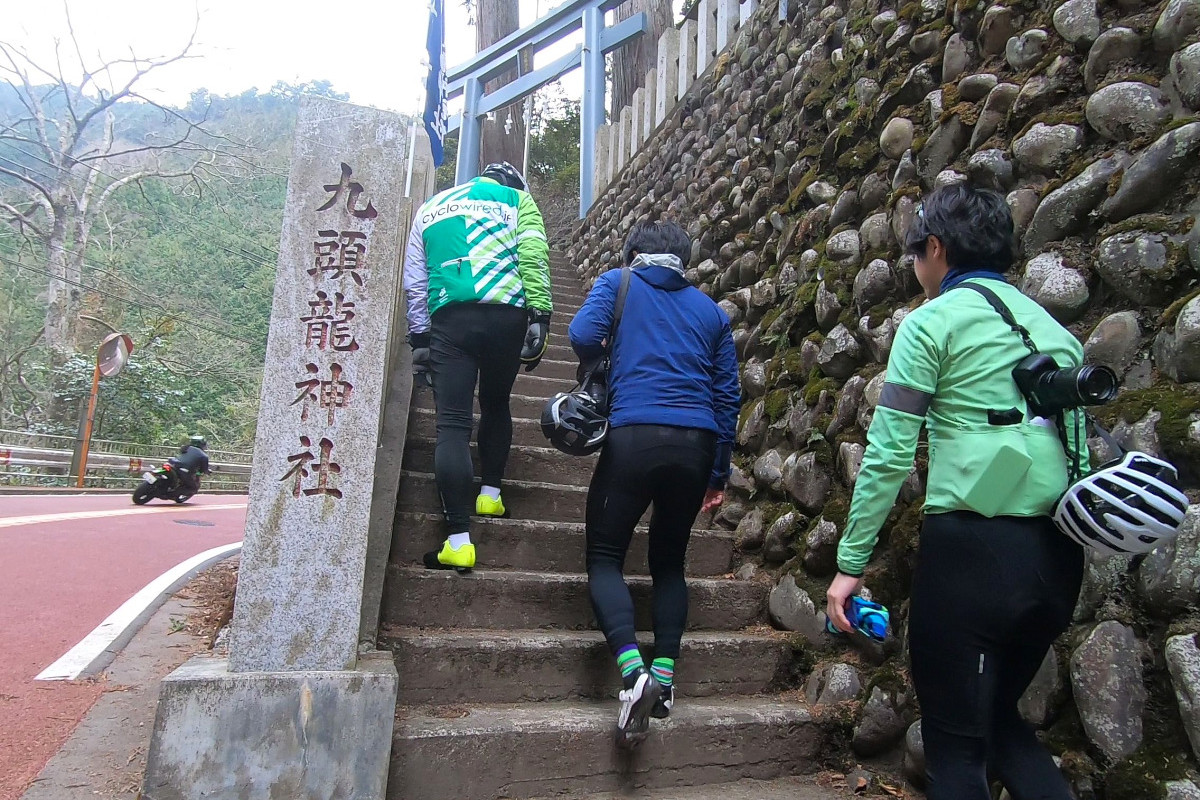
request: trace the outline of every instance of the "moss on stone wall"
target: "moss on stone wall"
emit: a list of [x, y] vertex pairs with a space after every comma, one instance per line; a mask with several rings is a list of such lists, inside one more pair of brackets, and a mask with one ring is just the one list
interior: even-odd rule
[[1160, 441], [1166, 456], [1186, 462], [1177, 466], [1191, 466], [1193, 473], [1200, 464], [1200, 442], [1195, 441], [1190, 434], [1191, 416], [1200, 412], [1200, 395], [1192, 389], [1163, 379], [1147, 389], [1125, 391], [1114, 401], [1108, 405], [1093, 409], [1095, 416], [1108, 427], [1115, 425], [1119, 419], [1131, 424], [1141, 420], [1152, 411], [1158, 411], [1162, 415], [1157, 427]]
[[773, 423], [782, 418], [788, 411], [790, 407], [790, 397], [789, 392], [785, 389], [778, 389], [767, 394], [765, 398], [764, 410], [768, 420]]

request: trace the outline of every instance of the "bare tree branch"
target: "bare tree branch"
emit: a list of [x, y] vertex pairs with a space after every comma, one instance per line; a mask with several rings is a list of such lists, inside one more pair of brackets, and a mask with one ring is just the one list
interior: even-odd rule
[[17, 171], [0, 166], [0, 175], [7, 175], [17, 179], [31, 187], [43, 195], [48, 200], [53, 203], [54, 199], [49, 190], [36, 181]]
[[43, 229], [38, 226], [28, 215], [28, 212], [21, 212], [17, 208], [6, 202], [0, 201], [0, 209], [9, 214], [20, 228], [29, 227], [36, 236], [44, 238], [46, 235]]
[[[157, 69], [190, 58], [190, 52], [194, 44], [199, 22], [198, 17], [187, 42], [179, 53], [174, 56], [143, 60], [134, 57], [131, 62], [135, 69], [134, 75], [118, 90], [107, 96], [101, 91], [99, 103], [83, 115], [78, 121], [75, 133], [70, 144], [65, 150], [69, 153], [74, 153], [82, 132], [97, 115], [104, 112], [121, 100], [130, 96], [135, 84]], [[111, 79], [111, 69], [121, 61], [110, 61], [104, 65], [103, 70]]]
[[30, 342], [23, 348], [17, 351], [2, 364], [0, 368], [6, 368], [20, 360], [23, 356], [36, 346], [45, 332], [40, 329]]
[[194, 177], [194, 168], [178, 172], [167, 172], [159, 170], [151, 170], [134, 173], [112, 182], [103, 190], [97, 201], [97, 206], [103, 206], [113, 192], [122, 187], [131, 183], [140, 182], [148, 178], [173, 179], [187, 177]]
[[17, 91], [18, 98], [32, 116], [39, 139], [39, 144], [50, 159], [54, 159], [54, 149], [51, 144], [46, 130], [46, 117], [42, 103], [35, 95], [27, 73], [18, 67], [13, 48], [6, 43], [0, 42], [0, 51], [10, 64], [12, 74], [19, 78], [24, 89], [24, 93]]

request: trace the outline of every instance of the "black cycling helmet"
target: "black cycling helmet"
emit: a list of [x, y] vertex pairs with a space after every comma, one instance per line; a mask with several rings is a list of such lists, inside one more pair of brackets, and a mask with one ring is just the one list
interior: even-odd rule
[[482, 171], [481, 176], [493, 179], [505, 186], [523, 191], [528, 191], [528, 184], [523, 174], [508, 162], [500, 162], [487, 165]]
[[202, 450], [206, 450], [207, 444], [205, 437], [194, 435], [189, 438], [189, 445], [196, 447]]
[[608, 431], [608, 419], [599, 412], [595, 400], [585, 392], [577, 391], [569, 393], [560, 393], [551, 398], [545, 406], [541, 418], [541, 426], [543, 433], [556, 449], [569, 455], [584, 456], [593, 454], [601, 448]]

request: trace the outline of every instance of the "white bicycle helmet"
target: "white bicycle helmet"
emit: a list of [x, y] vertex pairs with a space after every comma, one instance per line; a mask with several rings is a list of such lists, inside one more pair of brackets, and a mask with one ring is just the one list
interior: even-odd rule
[[1071, 485], [1056, 506], [1053, 519], [1062, 532], [1077, 542], [1107, 555], [1148, 553], [1158, 545], [1176, 536], [1189, 505], [1188, 499], [1178, 487], [1176, 469], [1171, 464], [1134, 450], [1125, 454]]
[[582, 390], [569, 393], [558, 393], [546, 403], [541, 418], [541, 426], [543, 433], [557, 449], [569, 455], [584, 456], [597, 452], [603, 444], [609, 429], [608, 419], [599, 411], [595, 399]]

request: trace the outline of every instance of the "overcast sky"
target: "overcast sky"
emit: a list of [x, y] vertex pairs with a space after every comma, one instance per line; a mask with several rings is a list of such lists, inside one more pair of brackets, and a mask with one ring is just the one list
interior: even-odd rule
[[[140, 57], [178, 53], [190, 35], [198, 13], [199, 24], [193, 60], [170, 65], [147, 81], [147, 94], [157, 101], [182, 104], [193, 90], [202, 87], [219, 94], [239, 93], [254, 86], [265, 92], [277, 79], [295, 83], [319, 79], [330, 80], [336, 90], [349, 93], [353, 102], [391, 110], [418, 111], [423, 107], [428, 12], [427, 0], [356, 0], [320, 3], [291, 0], [70, 0], [71, 17], [86, 60], [94, 67], [101, 59], [127, 58], [131, 50]], [[0, 40], [22, 47], [44, 64], [53, 64], [55, 39], [63, 40], [63, 58], [68, 72], [78, 63], [68, 39], [66, 18], [61, 0], [0, 0]], [[475, 34], [461, 0], [445, 0], [448, 20], [446, 48], [450, 66], [474, 54]], [[522, 26], [560, 4], [563, 0], [520, 0]], [[551, 60], [578, 42], [578, 38], [542, 53], [539, 62]], [[569, 95], [579, 97], [578, 75], [563, 81]]]

